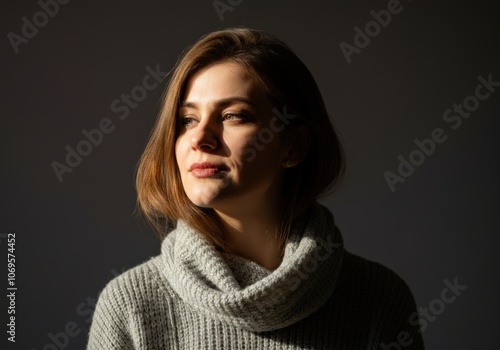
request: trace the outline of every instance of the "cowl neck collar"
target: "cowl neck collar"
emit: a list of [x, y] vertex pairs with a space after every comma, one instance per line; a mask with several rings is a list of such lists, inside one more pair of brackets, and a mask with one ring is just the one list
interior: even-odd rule
[[214, 249], [202, 235], [180, 219], [175, 228], [162, 242], [162, 270], [174, 290], [187, 305], [202, 314], [233, 326], [256, 332], [270, 331], [282, 328], [297, 322], [319, 309], [330, 297], [335, 287], [341, 268], [344, 251], [342, 236], [334, 221], [332, 213], [321, 204], [315, 203], [310, 210], [295, 220], [288, 240], [286, 244], [282, 263], [276, 270], [270, 271], [252, 261], [238, 257], [224, 257]]

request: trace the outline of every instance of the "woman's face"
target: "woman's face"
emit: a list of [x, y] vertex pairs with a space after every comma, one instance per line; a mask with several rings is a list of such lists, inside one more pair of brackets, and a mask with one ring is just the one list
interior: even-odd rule
[[188, 83], [178, 116], [181, 129], [175, 145], [176, 158], [184, 189], [189, 199], [197, 206], [213, 208], [220, 211], [242, 211], [256, 205], [268, 205], [278, 198], [283, 171], [282, 165], [288, 158], [289, 148], [284, 134], [281, 120], [273, 114], [273, 106], [249, 72], [239, 64], [231, 62], [220, 62], [203, 69], [193, 76]]

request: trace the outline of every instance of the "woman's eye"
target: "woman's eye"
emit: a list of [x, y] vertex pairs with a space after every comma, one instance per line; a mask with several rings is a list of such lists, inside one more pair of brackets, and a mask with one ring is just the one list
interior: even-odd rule
[[187, 126], [191, 124], [195, 121], [194, 118], [189, 117], [185, 116], [186, 117], [181, 117], [180, 123], [182, 124], [180, 125]]
[[247, 115], [243, 113], [228, 113], [223, 115], [223, 120], [239, 120], [243, 121], [247, 119]]

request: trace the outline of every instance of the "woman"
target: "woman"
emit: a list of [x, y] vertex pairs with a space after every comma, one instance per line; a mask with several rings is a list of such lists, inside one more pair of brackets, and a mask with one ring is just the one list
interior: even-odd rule
[[285, 44], [265, 32], [242, 28], [232, 28], [208, 34], [185, 52], [173, 72], [158, 119], [139, 165], [136, 183], [140, 208], [163, 238], [161, 254], [115, 278], [105, 287], [98, 300], [90, 331], [88, 349], [376, 349], [423, 348], [413, 296], [405, 283], [393, 272], [383, 266], [350, 254], [343, 248], [342, 237], [329, 210], [315, 200], [340, 182], [344, 169], [344, 153], [315, 81], [306, 67]]

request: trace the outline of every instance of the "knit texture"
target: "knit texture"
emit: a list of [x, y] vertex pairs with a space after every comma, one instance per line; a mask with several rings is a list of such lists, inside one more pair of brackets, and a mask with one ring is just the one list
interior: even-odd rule
[[[203, 237], [180, 219], [176, 227], [163, 241], [161, 254], [113, 279], [100, 294], [89, 333], [88, 350], [125, 349], [401, 349], [423, 349], [423, 341], [414, 320], [416, 309], [412, 294], [403, 280], [386, 267], [351, 254], [344, 249], [342, 237], [331, 212], [317, 202], [310, 210], [295, 221], [285, 248], [282, 264], [275, 270], [270, 271], [254, 262], [240, 257], [218, 253]], [[406, 346], [394, 345], [400, 342]]]

